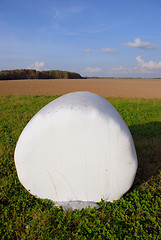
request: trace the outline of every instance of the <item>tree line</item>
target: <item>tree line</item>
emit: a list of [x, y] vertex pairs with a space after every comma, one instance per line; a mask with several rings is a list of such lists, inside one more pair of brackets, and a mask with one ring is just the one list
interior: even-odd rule
[[79, 79], [83, 77], [79, 74], [74, 72], [63, 71], [59, 70], [55, 70], [39, 71], [32, 69], [17, 69], [15, 70], [4, 70], [0, 71], [0, 80], [6, 80], [29, 79], [62, 79], [60, 78], [67, 79]]

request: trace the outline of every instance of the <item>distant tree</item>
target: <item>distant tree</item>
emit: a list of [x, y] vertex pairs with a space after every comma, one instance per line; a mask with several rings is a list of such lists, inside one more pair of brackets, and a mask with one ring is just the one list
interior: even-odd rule
[[63, 71], [57, 70], [39, 71], [32, 69], [17, 69], [15, 70], [4, 70], [0, 71], [0, 80], [23, 79], [56, 79], [65, 78], [63, 79], [70, 78], [77, 79], [82, 78], [80, 74], [73, 72]]

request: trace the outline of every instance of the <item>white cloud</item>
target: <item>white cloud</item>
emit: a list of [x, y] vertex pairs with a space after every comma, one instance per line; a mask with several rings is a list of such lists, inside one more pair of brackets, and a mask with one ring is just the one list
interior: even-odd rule
[[144, 68], [153, 69], [157, 69], [161, 68], [161, 62], [159, 62], [157, 63], [151, 60], [148, 62], [143, 62], [145, 61], [141, 59], [141, 56], [137, 56], [139, 57], [136, 57], [136, 59], [140, 67]]
[[114, 68], [112, 68], [109, 72], [109, 74], [120, 75], [129, 75], [133, 74], [131, 75], [142, 74], [153, 74], [155, 73], [156, 75], [156, 70], [155, 72], [152, 70], [157, 69], [161, 69], [161, 62], [158, 62], [158, 63], [151, 60], [148, 62], [144, 62], [144, 60], [140, 57], [142, 56], [138, 56], [137, 58], [136, 56], [136, 61], [138, 62], [138, 66], [131, 67], [127, 68], [122, 66]]
[[116, 49], [106, 48], [102, 48], [101, 51], [107, 53], [114, 53], [118, 51]]
[[127, 74], [129, 71], [129, 69], [122, 66], [116, 68], [112, 68], [109, 72], [111, 74]]
[[37, 62], [37, 61], [33, 64], [28, 66], [27, 68], [30, 69], [42, 70], [43, 66], [44, 68], [45, 62]]
[[88, 49], [83, 50], [88, 53], [92, 51], [92, 50], [88, 48]]
[[112, 68], [109, 72], [109, 74], [120, 75], [126, 75], [130, 76], [131, 75], [135, 75], [133, 76], [140, 74], [148, 74], [152, 73], [152, 71], [146, 68], [137, 67], [137, 66], [127, 68], [122, 66], [116, 68]]
[[151, 50], [159, 47], [149, 42], [144, 42], [140, 40], [142, 39], [138, 38], [137, 38], [133, 41], [135, 42], [130, 42], [122, 44], [125, 46], [131, 47], [138, 48], [146, 50]]
[[98, 67], [86, 67], [84, 71], [82, 72], [91, 73], [97, 73], [101, 71], [102, 70]]

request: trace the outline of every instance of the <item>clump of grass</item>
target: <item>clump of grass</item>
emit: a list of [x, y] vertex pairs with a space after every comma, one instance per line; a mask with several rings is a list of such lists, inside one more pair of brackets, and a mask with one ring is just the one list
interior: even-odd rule
[[135, 181], [131, 190], [119, 200], [112, 203], [107, 203], [102, 200], [99, 204], [99, 209], [92, 209], [88, 208], [81, 211], [69, 211], [65, 212], [60, 208], [54, 207], [50, 201], [37, 199], [28, 193], [21, 185], [17, 177], [13, 156], [16, 143], [19, 136], [24, 127], [34, 114], [49, 102], [58, 96], [0, 96], [0, 167], [1, 179], [0, 208], [1, 212], [0, 221], [0, 238], [3, 239], [97, 239], [160, 239], [161, 233], [161, 216], [160, 212], [161, 206], [161, 136], [161, 100], [153, 100], [114, 98], [108, 99], [120, 113], [127, 124], [132, 134], [137, 153], [139, 165]]

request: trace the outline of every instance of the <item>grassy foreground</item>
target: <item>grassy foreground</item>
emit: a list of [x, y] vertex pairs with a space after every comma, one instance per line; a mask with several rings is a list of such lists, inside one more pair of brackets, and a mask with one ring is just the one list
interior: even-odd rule
[[138, 156], [139, 166], [136, 178], [132, 188], [119, 200], [112, 203], [106, 203], [102, 201], [99, 204], [99, 209], [87, 209], [80, 211], [72, 211], [63, 212], [63, 210], [52, 206], [52, 203], [31, 196], [21, 185], [17, 177], [13, 156], [16, 143], [21, 132], [27, 123], [35, 113], [49, 102], [56, 98], [51, 96], [0, 96], [0, 172], [1, 176], [0, 189], [0, 239], [82, 239], [161, 239], [161, 147], [161, 100], [153, 100], [114, 98], [108, 99], [119, 112], [127, 124], [132, 134]]

